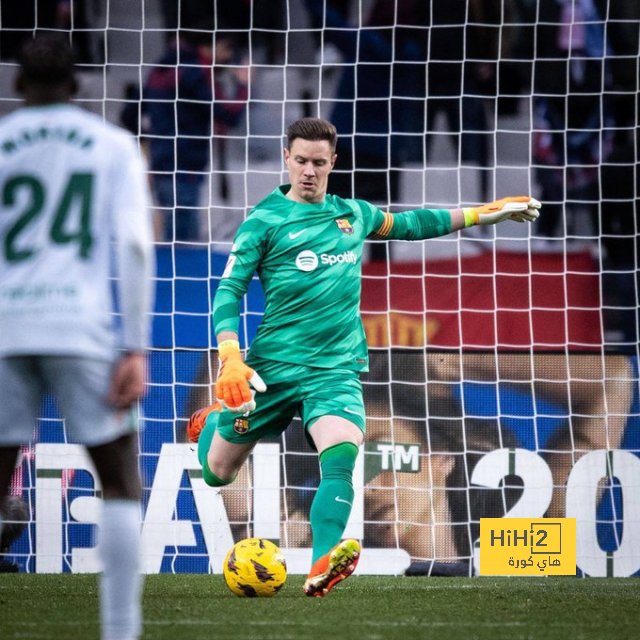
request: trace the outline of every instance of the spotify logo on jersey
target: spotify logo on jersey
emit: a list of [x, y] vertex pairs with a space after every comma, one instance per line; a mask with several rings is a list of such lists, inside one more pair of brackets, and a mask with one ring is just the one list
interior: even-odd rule
[[309, 272], [315, 270], [318, 265], [318, 257], [314, 252], [309, 250], [301, 251], [296, 258], [296, 265], [298, 269], [305, 272]]
[[332, 267], [336, 265], [356, 265], [358, 261], [358, 256], [352, 251], [347, 251], [341, 254], [335, 255], [322, 253], [319, 260], [315, 253], [309, 250], [306, 250], [299, 253], [296, 259], [296, 265], [299, 270], [307, 272], [313, 271], [318, 267], [319, 263], [326, 266]]

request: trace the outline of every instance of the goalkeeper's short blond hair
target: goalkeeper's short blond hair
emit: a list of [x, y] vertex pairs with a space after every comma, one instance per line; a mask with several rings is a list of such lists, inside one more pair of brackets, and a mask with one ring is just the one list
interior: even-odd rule
[[335, 126], [331, 123], [319, 118], [307, 117], [296, 121], [289, 126], [286, 131], [287, 139], [287, 147], [290, 151], [293, 141], [297, 138], [313, 141], [327, 140], [331, 146], [332, 152], [335, 151], [337, 139], [337, 131]]

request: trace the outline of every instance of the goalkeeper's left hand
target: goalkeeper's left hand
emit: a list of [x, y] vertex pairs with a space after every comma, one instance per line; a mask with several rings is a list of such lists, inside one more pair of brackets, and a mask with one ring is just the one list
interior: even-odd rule
[[486, 205], [463, 209], [465, 223], [465, 227], [477, 225], [486, 225], [495, 224], [507, 220], [514, 220], [518, 222], [531, 222], [535, 220], [539, 217], [540, 202], [529, 196], [519, 196], [517, 197], [506, 197]]

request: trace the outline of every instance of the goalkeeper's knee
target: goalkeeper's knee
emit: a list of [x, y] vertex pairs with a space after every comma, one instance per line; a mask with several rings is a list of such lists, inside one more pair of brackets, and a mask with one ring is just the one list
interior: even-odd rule
[[224, 479], [220, 478], [211, 471], [208, 464], [207, 460], [205, 459], [202, 466], [203, 478], [206, 484], [211, 487], [221, 487], [230, 484], [235, 480], [236, 476], [230, 479]]

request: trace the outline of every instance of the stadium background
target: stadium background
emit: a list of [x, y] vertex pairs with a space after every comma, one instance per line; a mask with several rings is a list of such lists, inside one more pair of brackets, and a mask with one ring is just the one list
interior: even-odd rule
[[[630, 314], [637, 328], [637, 279], [632, 288], [606, 255], [607, 239], [632, 239], [631, 252], [638, 242], [638, 219], [627, 218], [621, 231], [605, 233], [578, 207], [565, 207], [567, 217], [558, 237], [541, 239], [530, 236], [527, 229], [472, 230], [464, 236], [417, 244], [394, 243], [391, 260], [364, 265], [363, 312], [372, 351], [372, 372], [364, 378], [369, 417], [379, 442], [405, 446], [409, 466], [409, 446], [419, 445], [419, 465], [429, 476], [398, 466], [380, 483], [383, 453], [365, 447], [363, 508], [358, 525], [366, 545], [401, 549], [411, 542], [409, 557], [415, 570], [431, 572], [447, 565], [469, 575], [479, 516], [502, 516], [521, 499], [523, 481], [509, 473], [496, 488], [483, 488], [471, 480], [479, 459], [494, 450], [519, 448], [537, 453], [544, 459], [561, 449], [562, 433], [575, 443], [582, 408], [571, 403], [572, 383], [582, 381], [578, 362], [589, 362], [588, 395], [602, 398], [605, 409], [618, 400], [626, 424], [609, 446], [640, 456], [637, 336], [625, 329]], [[184, 442], [184, 427], [191, 410], [209, 402], [215, 367], [210, 360], [213, 341], [208, 313], [233, 232], [249, 207], [284, 178], [279, 156], [284, 124], [307, 113], [327, 115], [343, 63], [333, 48], [318, 44], [301, 1], [282, 2], [283, 21], [254, 23], [254, 34], [273, 33], [267, 43], [252, 47], [255, 77], [245, 119], [225, 137], [225, 165], [215, 152], [201, 200], [203, 234], [189, 245], [158, 242], [158, 276], [149, 387], [140, 426], [146, 509], [150, 500], [162, 446]], [[114, 1], [89, 5], [91, 62], [82, 67], [81, 103], [117, 123], [126, 101], [126, 87], [139, 85], [164, 46], [159, 2], [129, 3]], [[389, 203], [397, 209], [421, 205], [450, 206], [480, 201], [482, 168], [460, 166], [443, 119], [439, 118], [430, 164], [409, 159], [401, 179], [400, 201]], [[502, 106], [492, 102], [496, 117], [490, 133], [493, 152], [489, 190], [497, 196], [516, 191], [537, 193], [530, 152], [533, 118], [526, 86], [516, 95], [505, 85]], [[308, 509], [318, 477], [317, 463], [294, 424], [280, 445], [282, 523], [275, 538], [286, 547], [308, 547]], [[632, 565], [640, 556], [640, 472], [631, 464], [631, 487], [603, 470], [597, 512], [589, 516], [601, 550], [613, 557], [625, 538]], [[58, 570], [97, 569], [91, 561], [78, 565], [79, 549], [91, 550], [96, 541], [91, 512], [73, 514], [73, 501], [95, 495], [90, 474], [65, 467], [64, 456], [59, 463], [61, 543]], [[195, 545], [165, 544], [157, 570], [180, 572], [219, 571], [209, 556], [192, 491], [193, 475], [184, 471], [171, 517], [176, 533], [180, 523], [191, 523]], [[26, 452], [16, 488], [30, 505], [31, 523], [9, 556], [25, 571], [38, 571], [37, 463], [32, 449]], [[224, 502], [234, 539], [253, 533], [253, 487], [241, 484], [225, 493]], [[245, 303], [243, 342], [249, 343], [263, 311], [260, 289], [255, 282]], [[51, 401], [45, 402], [40, 429], [42, 443], [65, 443], [64, 434]], [[3, 112], [17, 105], [8, 80], [15, 68], [9, 58], [0, 67]], [[633, 22], [615, 1], [608, 4], [608, 27]], [[467, 375], [456, 355], [476, 353], [482, 363]], [[635, 86], [607, 87], [602, 80], [600, 95], [637, 93]], [[430, 519], [416, 522], [414, 504], [424, 505]], [[519, 363], [502, 376], [500, 360], [505, 357]], [[544, 354], [545, 375], [538, 374], [533, 354]], [[632, 210], [637, 214], [637, 180], [633, 171]], [[637, 39], [622, 53], [614, 61], [626, 60]], [[571, 462], [589, 448], [576, 445]], [[630, 273], [637, 278], [637, 248]], [[595, 428], [607, 429], [608, 413]], [[397, 439], [400, 433], [414, 435], [409, 441]], [[369, 503], [379, 505], [374, 513], [367, 512]], [[510, 97], [516, 109], [504, 107]], [[254, 20], [268, 20], [262, 12]]]

